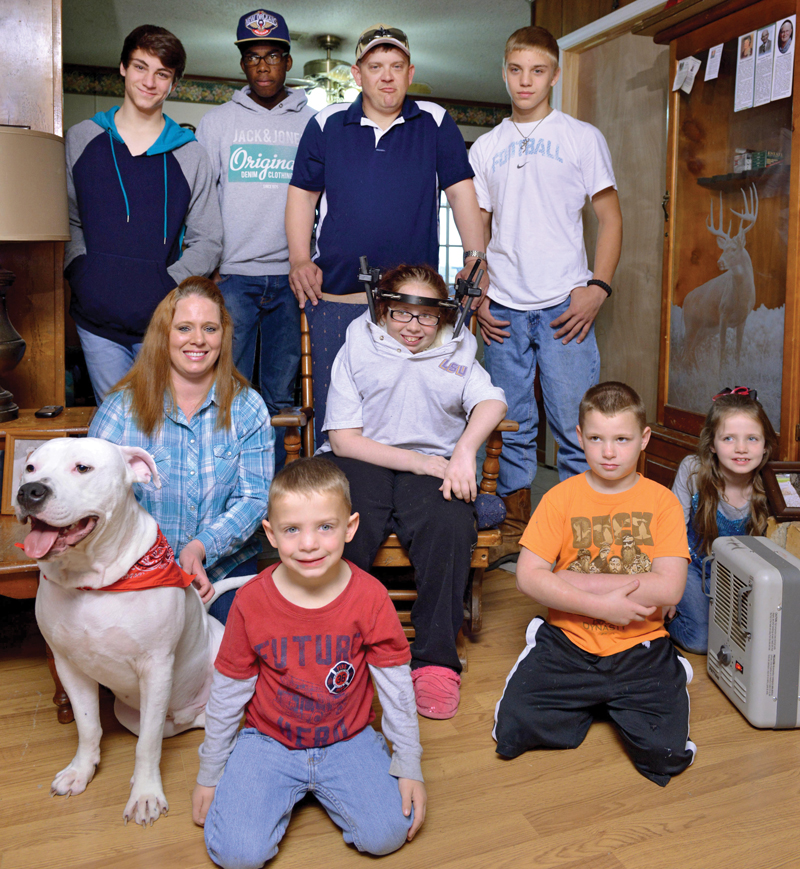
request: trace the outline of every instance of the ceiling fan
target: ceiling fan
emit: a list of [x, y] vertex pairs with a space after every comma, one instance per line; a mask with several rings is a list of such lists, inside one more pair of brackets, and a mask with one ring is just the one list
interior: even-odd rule
[[[303, 78], [288, 78], [286, 82], [289, 86], [304, 88], [308, 93], [318, 88], [323, 89], [327, 104], [351, 100], [359, 90], [351, 73], [352, 62], [332, 57], [331, 53], [339, 48], [342, 40], [338, 36], [327, 34], [316, 37], [316, 41], [319, 47], [326, 51], [326, 57], [312, 60], [306, 63], [303, 68]], [[432, 91], [431, 86], [423, 82], [413, 82], [409, 88], [409, 93], [413, 95], [429, 95]]]

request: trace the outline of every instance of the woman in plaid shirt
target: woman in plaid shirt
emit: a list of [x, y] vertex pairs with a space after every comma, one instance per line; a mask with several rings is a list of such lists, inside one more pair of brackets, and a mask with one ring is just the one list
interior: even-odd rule
[[[142, 350], [130, 371], [110, 392], [91, 423], [89, 435], [124, 445], [143, 447], [154, 456], [162, 485], [135, 484], [137, 499], [157, 521], [183, 568], [196, 576], [195, 583], [205, 601], [213, 594], [212, 583], [227, 576], [257, 574], [256, 555], [261, 550], [253, 535], [267, 511], [269, 485], [274, 472], [274, 437], [264, 401], [235, 368], [232, 359], [232, 323], [217, 286], [203, 277], [189, 277], [165, 297], [154, 312], [143, 341]], [[233, 590], [215, 600], [210, 612], [224, 623], [234, 596]]]

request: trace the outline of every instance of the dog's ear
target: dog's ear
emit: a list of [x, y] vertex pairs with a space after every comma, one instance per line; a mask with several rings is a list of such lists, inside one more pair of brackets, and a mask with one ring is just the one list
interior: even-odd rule
[[122, 446], [120, 448], [125, 462], [133, 473], [135, 482], [146, 483], [152, 480], [156, 488], [161, 488], [160, 480], [155, 461], [150, 453], [140, 447]]

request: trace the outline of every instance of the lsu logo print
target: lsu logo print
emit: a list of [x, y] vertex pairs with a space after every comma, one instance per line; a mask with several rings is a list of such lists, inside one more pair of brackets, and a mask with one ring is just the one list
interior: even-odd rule
[[245, 25], [255, 36], [264, 38], [278, 26], [277, 20], [270, 14], [263, 10], [260, 10], [255, 12], [246, 19]]
[[437, 366], [446, 372], [455, 374], [460, 377], [465, 377], [467, 371], [467, 367], [463, 365], [459, 365], [454, 362], [450, 362], [445, 359]]
[[327, 689], [331, 694], [338, 695], [345, 691], [347, 687], [351, 684], [355, 674], [354, 666], [346, 661], [340, 661], [332, 667], [327, 676], [325, 684]]

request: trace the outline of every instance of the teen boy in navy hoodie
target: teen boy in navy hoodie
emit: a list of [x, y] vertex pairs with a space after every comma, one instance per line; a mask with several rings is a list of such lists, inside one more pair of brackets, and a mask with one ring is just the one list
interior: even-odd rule
[[143, 335], [155, 307], [168, 292], [189, 275], [210, 275], [219, 261], [222, 248], [222, 223], [208, 157], [191, 132], [182, 128], [162, 113], [162, 106], [184, 71], [186, 56], [182, 43], [166, 29], [146, 24], [133, 30], [124, 41], [120, 69], [125, 88], [124, 104], [69, 128], [66, 139], [71, 238], [65, 249], [65, 274], [72, 290], [71, 313], [75, 321], [98, 406], [111, 387], [128, 372], [140, 348]]

